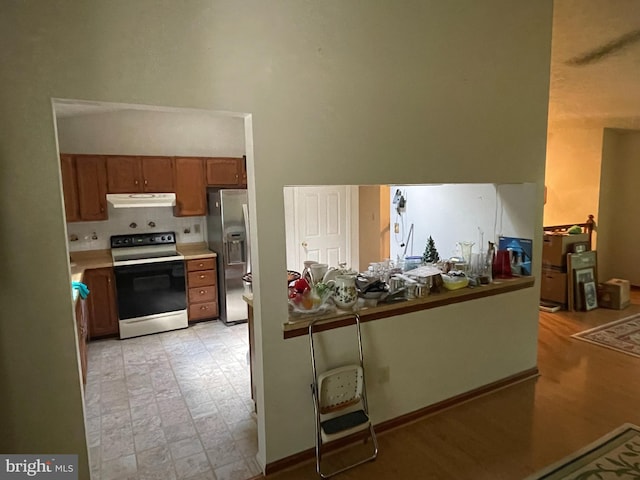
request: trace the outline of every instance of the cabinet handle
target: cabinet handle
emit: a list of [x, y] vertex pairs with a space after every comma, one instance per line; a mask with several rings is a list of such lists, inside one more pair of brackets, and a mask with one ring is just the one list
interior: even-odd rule
[[135, 186], [139, 185], [139, 181], [137, 179], [135, 180], [134, 181], [134, 185], [137, 185]]
[[204, 296], [205, 292], [204, 290], [200, 290], [200, 292], [199, 292], [202, 296], [203, 294]]
[[200, 310], [207, 310], [208, 308], [208, 306], [202, 306], [201, 305]]
[[203, 275], [202, 273], [200, 276], [200, 279], [204, 279], [205, 277], [204, 273]]
[[203, 267], [205, 265], [203, 263], [199, 263], [198, 265], [199, 267]]
[[144, 183], [144, 185], [147, 186], [148, 184], [148, 182], [145, 178]]

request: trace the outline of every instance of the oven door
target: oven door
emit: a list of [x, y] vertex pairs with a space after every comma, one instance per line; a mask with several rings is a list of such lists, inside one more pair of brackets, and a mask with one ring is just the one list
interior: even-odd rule
[[145, 317], [172, 312], [185, 311], [187, 305], [185, 281], [185, 269], [183, 260], [147, 263], [114, 267], [116, 282], [118, 312], [119, 320], [124, 320]]

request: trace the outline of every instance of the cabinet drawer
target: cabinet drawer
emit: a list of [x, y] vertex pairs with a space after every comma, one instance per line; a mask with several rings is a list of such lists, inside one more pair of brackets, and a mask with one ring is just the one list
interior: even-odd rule
[[216, 263], [216, 258], [205, 258], [201, 259], [187, 260], [187, 271], [189, 272], [194, 271], [215, 269]]
[[216, 285], [216, 274], [215, 270], [203, 270], [201, 271], [188, 272], [188, 284], [189, 288], [196, 287], [211, 285]]
[[214, 301], [212, 302], [197, 303], [189, 305], [189, 320], [195, 320], [205, 318], [218, 317], [218, 309], [217, 302]]
[[217, 291], [216, 286], [210, 286], [206, 286], [193, 288], [189, 288], [188, 297], [189, 303], [202, 302], [211, 302], [217, 300]]

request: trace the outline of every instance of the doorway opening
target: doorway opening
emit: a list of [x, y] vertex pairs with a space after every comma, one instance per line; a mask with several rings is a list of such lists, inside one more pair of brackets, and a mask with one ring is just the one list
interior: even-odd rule
[[[258, 451], [258, 422], [263, 421], [256, 415], [251, 386], [250, 342], [246, 323], [227, 327], [216, 319], [190, 324], [188, 328], [122, 340], [111, 338], [93, 340], [88, 343], [87, 383], [84, 391], [85, 419], [92, 475], [101, 478], [117, 472], [130, 474], [163, 473], [164, 478], [186, 477], [195, 474], [226, 476], [231, 471], [250, 479], [263, 470], [256, 458]], [[53, 108], [59, 153], [84, 157], [117, 156], [143, 159], [154, 167], [153, 160], [166, 163], [168, 158], [245, 158], [250, 174], [244, 180], [249, 193], [249, 203], [253, 202], [253, 162], [251, 120], [248, 114], [156, 106], [54, 99]], [[93, 266], [85, 260], [97, 251], [108, 257], [110, 235], [174, 231], [178, 245], [207, 245], [206, 215], [202, 213], [176, 217], [172, 208], [144, 208], [116, 209], [105, 202], [96, 207], [106, 209], [104, 217], [67, 219], [66, 230], [69, 254], [84, 260], [73, 266], [72, 273]], [[78, 200], [63, 190], [65, 205]], [[102, 295], [100, 290], [89, 293], [91, 299]], [[99, 267], [108, 270], [111, 266], [106, 264]], [[106, 192], [97, 188], [99, 197]]]

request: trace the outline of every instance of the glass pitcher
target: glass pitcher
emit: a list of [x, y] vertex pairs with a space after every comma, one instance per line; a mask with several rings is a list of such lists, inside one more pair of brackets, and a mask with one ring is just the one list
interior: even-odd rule
[[469, 241], [462, 241], [457, 243], [458, 247], [459, 246], [463, 260], [466, 266], [467, 271], [469, 270], [471, 263], [471, 258], [472, 248], [475, 244], [475, 242]]

